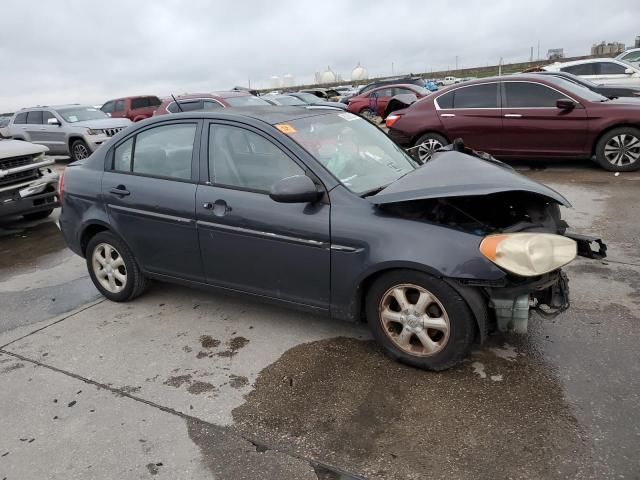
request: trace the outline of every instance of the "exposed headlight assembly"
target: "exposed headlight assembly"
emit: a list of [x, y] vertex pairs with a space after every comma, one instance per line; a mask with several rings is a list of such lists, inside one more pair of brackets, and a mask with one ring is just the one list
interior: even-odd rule
[[87, 129], [87, 134], [90, 135], [99, 135], [104, 133], [104, 130], [102, 129]]
[[544, 233], [510, 233], [504, 234], [490, 235], [484, 238], [480, 245], [480, 250], [483, 255], [497, 265], [510, 272], [522, 276], [537, 276], [557, 269], [571, 262], [577, 256], [577, 245], [575, 241], [564, 236]]

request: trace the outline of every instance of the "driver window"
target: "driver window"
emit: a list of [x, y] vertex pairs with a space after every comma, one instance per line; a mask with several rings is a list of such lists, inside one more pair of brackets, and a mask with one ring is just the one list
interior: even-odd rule
[[251, 131], [239, 127], [224, 125], [211, 125], [209, 133], [209, 178], [211, 182], [220, 185], [262, 192], [268, 192], [273, 184], [284, 178], [295, 175], [304, 175], [304, 170], [299, 166], [279, 148], [267, 139]]

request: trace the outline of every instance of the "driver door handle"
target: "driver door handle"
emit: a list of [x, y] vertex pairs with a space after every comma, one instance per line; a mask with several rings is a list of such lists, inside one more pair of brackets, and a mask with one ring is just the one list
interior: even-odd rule
[[119, 185], [117, 186], [112, 188], [108, 191], [112, 194], [120, 196], [126, 196], [130, 195], [130, 193], [126, 188], [124, 185]]
[[522, 118], [523, 115], [521, 114], [505, 114], [504, 117], [507, 118]]

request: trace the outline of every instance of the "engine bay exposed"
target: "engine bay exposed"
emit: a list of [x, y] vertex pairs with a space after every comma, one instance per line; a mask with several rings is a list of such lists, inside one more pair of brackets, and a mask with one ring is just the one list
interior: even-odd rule
[[561, 218], [558, 204], [536, 193], [521, 191], [509, 191], [486, 195], [414, 200], [383, 205], [378, 207], [391, 214], [410, 219], [420, 220], [482, 235], [493, 233], [531, 231], [564, 234], [568, 225]]

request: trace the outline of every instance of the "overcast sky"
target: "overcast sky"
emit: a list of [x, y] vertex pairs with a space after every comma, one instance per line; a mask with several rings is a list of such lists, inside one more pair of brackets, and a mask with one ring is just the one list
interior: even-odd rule
[[632, 45], [636, 35], [640, 35], [640, 0], [554, 0], [517, 1], [511, 0], [438, 2], [416, 1], [332, 0], [264, 1], [162, 1], [23, 0], [1, 3], [0, 19], [0, 113], [31, 105], [75, 102], [100, 104], [112, 97], [148, 93], [159, 94], [212, 91], [249, 83], [255, 88], [268, 88], [271, 75], [292, 74], [298, 83], [312, 82], [314, 73], [330, 66], [347, 80], [358, 61], [368, 69], [370, 76], [390, 75], [393, 61], [395, 73], [420, 72], [454, 68], [457, 55], [460, 68], [496, 64], [501, 56], [505, 62], [528, 60], [532, 46], [544, 56], [549, 48], [563, 47], [567, 56], [588, 54], [592, 44], [606, 39]]

